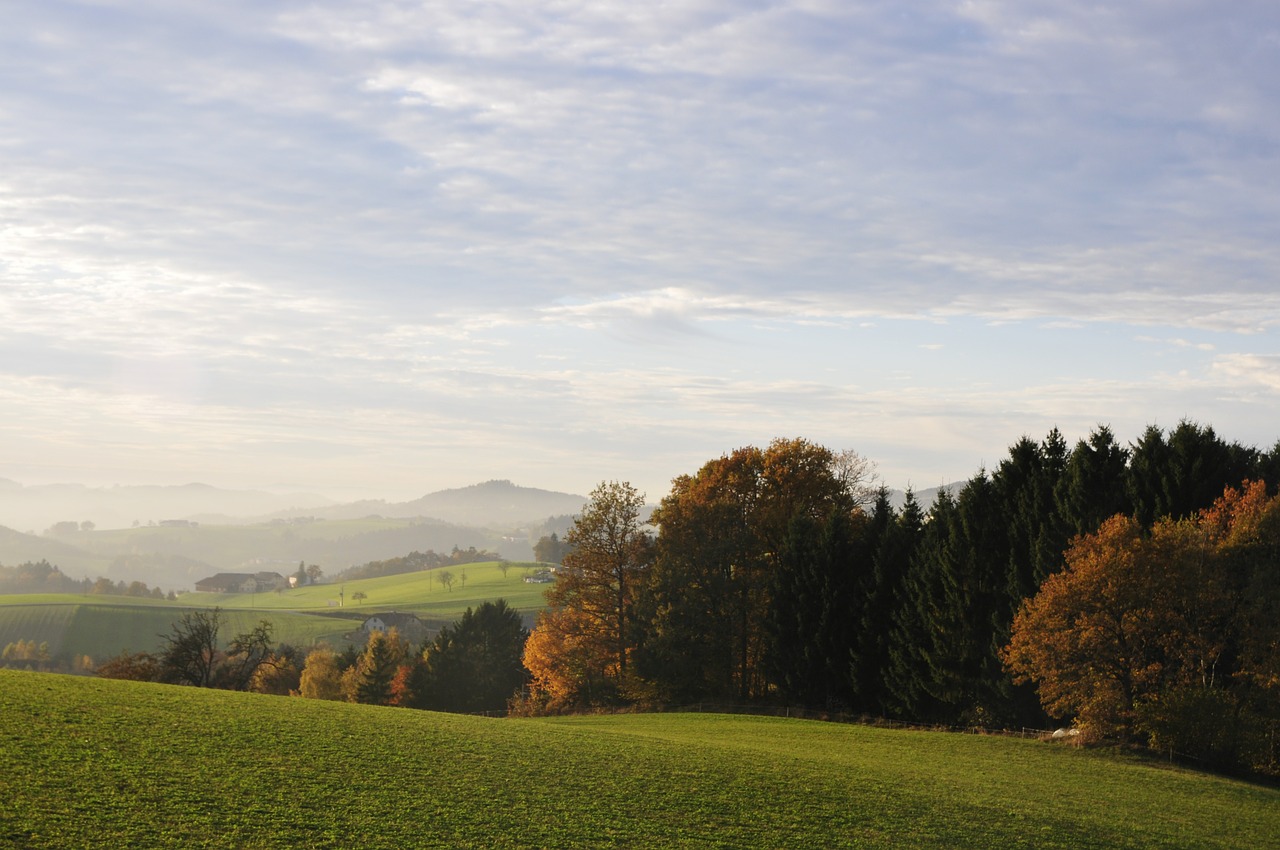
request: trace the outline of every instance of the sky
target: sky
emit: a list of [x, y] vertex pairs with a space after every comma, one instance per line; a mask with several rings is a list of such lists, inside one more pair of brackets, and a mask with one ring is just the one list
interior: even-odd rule
[[1120, 2], [728, 2], [292, 0], [45, 0], [0, 6], [0, 476], [24, 483], [206, 484], [394, 499], [495, 479], [583, 495], [603, 480], [628, 480], [656, 502], [676, 477], [738, 447], [793, 436], [864, 455], [889, 487], [922, 489], [964, 480], [1002, 460], [1012, 442], [1059, 428], [1071, 444], [1106, 423], [1122, 443], [1188, 418], [1242, 443], [1270, 449], [1280, 437], [1280, 11], [1274, 0]]

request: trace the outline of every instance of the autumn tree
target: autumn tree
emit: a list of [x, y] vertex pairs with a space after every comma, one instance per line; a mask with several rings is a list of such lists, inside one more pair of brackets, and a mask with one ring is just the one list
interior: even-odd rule
[[0, 662], [3, 666], [22, 667], [33, 669], [42, 669], [48, 665], [50, 658], [48, 643], [21, 639], [5, 646], [0, 656]]
[[608, 645], [599, 640], [595, 622], [583, 610], [573, 607], [546, 609], [539, 614], [536, 626], [528, 636], [521, 661], [530, 674], [529, 710], [533, 712], [557, 712], [601, 703], [616, 694], [616, 683], [610, 675], [610, 654]]
[[344, 699], [341, 680], [342, 674], [338, 656], [331, 648], [322, 646], [314, 649], [307, 654], [300, 676], [299, 691], [301, 696], [307, 698], [340, 701]]
[[285, 696], [296, 693], [300, 689], [302, 668], [304, 661], [304, 657], [300, 649], [288, 644], [280, 644], [272, 650], [269, 663], [265, 663], [258, 666], [251, 677], [247, 689], [257, 693]]
[[551, 534], [542, 536], [533, 547], [535, 558], [538, 562], [560, 564], [571, 549], [570, 543], [560, 539], [556, 533], [552, 532]]
[[769, 688], [766, 659], [769, 643], [767, 628], [774, 572], [778, 569], [784, 541], [795, 517], [804, 516], [822, 524], [834, 513], [851, 514], [875, 496], [869, 485], [871, 465], [852, 452], [839, 453], [802, 439], [778, 439], [764, 449], [749, 445], [704, 465], [695, 475], [680, 476], [651, 518], [660, 529], [651, 585], [652, 636], [646, 651], [646, 674], [675, 699], [712, 697], [746, 699], [763, 695]]
[[[533, 632], [542, 632], [534, 646], [574, 648], [580, 658], [603, 664], [603, 669], [587, 672], [583, 684], [595, 679], [610, 682], [616, 690], [627, 678], [629, 659], [636, 642], [632, 630], [635, 620], [636, 593], [645, 581], [651, 558], [651, 541], [639, 518], [645, 497], [627, 482], [603, 482], [593, 490], [583, 513], [576, 518], [565, 540], [571, 548], [557, 574], [557, 580], [547, 593], [549, 609], [541, 615]], [[572, 628], [572, 634], [552, 635], [553, 630]], [[530, 668], [536, 681], [546, 670]]]
[[[1228, 762], [1257, 749], [1258, 728], [1275, 728], [1272, 693], [1278, 661], [1274, 627], [1258, 629], [1279, 608], [1275, 571], [1280, 548], [1280, 504], [1258, 483], [1227, 492], [1208, 510], [1186, 520], [1163, 519], [1146, 534], [1136, 519], [1117, 515], [1092, 534], [1077, 539], [1067, 554], [1067, 570], [1049, 578], [1019, 612], [1003, 659], [1017, 678], [1035, 683], [1046, 709], [1056, 717], [1074, 718], [1094, 736], [1146, 737], [1153, 744]], [[1214, 737], [1232, 723], [1238, 727], [1229, 742]], [[1275, 763], [1274, 750], [1260, 761]]]
[[151, 682], [159, 681], [162, 671], [160, 660], [155, 654], [146, 652], [131, 652], [127, 650], [108, 659], [99, 665], [94, 672], [98, 677], [104, 678]]

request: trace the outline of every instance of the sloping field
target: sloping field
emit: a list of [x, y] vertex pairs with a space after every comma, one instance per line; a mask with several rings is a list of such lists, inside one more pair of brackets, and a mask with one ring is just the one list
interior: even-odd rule
[[[341, 602], [344, 609], [373, 612], [394, 610], [415, 613], [422, 617], [451, 622], [459, 618], [468, 606], [473, 608], [485, 601], [506, 600], [509, 606], [525, 613], [533, 613], [545, 607], [544, 593], [548, 585], [524, 583], [524, 576], [537, 566], [530, 564], [509, 564], [505, 577], [497, 562], [485, 562], [333, 584], [320, 584], [276, 592], [253, 594], [184, 594], [181, 601], [186, 605], [232, 608], [256, 608], [260, 610], [331, 610]], [[439, 577], [446, 570], [454, 576], [451, 588], [441, 584]], [[358, 602], [352, 597], [361, 591], [368, 597]]]
[[[125, 650], [150, 652], [160, 647], [161, 638], [186, 609], [221, 607], [226, 614], [225, 639], [251, 628], [264, 618], [273, 624], [275, 641], [305, 647], [324, 640], [339, 648], [349, 642], [342, 636], [355, 630], [364, 614], [392, 611], [415, 613], [434, 628], [457, 621], [466, 609], [501, 598], [524, 615], [527, 626], [544, 606], [545, 584], [525, 584], [523, 578], [535, 565], [509, 564], [505, 577], [497, 562], [488, 562], [448, 568], [456, 578], [450, 589], [441, 584], [436, 570], [257, 594], [184, 594], [175, 602], [145, 598], [64, 594], [0, 595], [0, 647], [17, 640], [47, 641], [52, 656], [87, 655], [99, 661]], [[367, 597], [357, 602], [352, 597], [362, 591]]]
[[[118, 597], [80, 597], [72, 595], [51, 595], [41, 602], [27, 602], [31, 597], [18, 596], [4, 597], [0, 605], [0, 646], [19, 640], [48, 641], [51, 657], [88, 655], [98, 662], [124, 651], [153, 651], [159, 649], [172, 624], [193, 606], [182, 603], [130, 603], [118, 601]], [[244, 610], [225, 610], [226, 619], [222, 635], [227, 642], [236, 634], [247, 631], [264, 618], [273, 623], [273, 640], [306, 647], [320, 641], [328, 641], [337, 647], [343, 645], [342, 635], [356, 628], [358, 621], [283, 611]]]
[[793, 720], [707, 715], [675, 715], [503, 720], [0, 670], [0, 847], [475, 848], [671, 847], [694, 848], [958, 847], [1113, 848], [1132, 847], [1275, 848], [1280, 834], [1280, 791], [1033, 741], [873, 729]]
[[19, 640], [33, 640], [38, 643], [47, 643], [51, 657], [62, 653], [63, 642], [76, 610], [76, 605], [35, 604], [31, 605], [14, 605], [0, 606], [0, 647]]

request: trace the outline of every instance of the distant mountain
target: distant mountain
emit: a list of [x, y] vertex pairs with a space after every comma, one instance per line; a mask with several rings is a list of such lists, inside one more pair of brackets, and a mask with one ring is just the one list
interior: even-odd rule
[[310, 510], [293, 510], [281, 512], [275, 516], [285, 518], [310, 515], [322, 519], [357, 519], [373, 515], [391, 518], [429, 518], [463, 526], [507, 530], [542, 523], [549, 517], [580, 513], [588, 500], [583, 496], [514, 485], [510, 480], [492, 480], [471, 486], [437, 491], [411, 501], [392, 503], [381, 500], [368, 500]]
[[[940, 491], [945, 489], [953, 496], [957, 496], [963, 487], [963, 483], [953, 483], [953, 484], [921, 490], [913, 490], [913, 494], [917, 503], [923, 512], [927, 512], [933, 505]], [[896, 510], [901, 510], [905, 503], [905, 491], [890, 489], [890, 502]]]
[[466, 525], [493, 526], [508, 526], [541, 522], [551, 516], [580, 513], [589, 499], [583, 496], [518, 486], [507, 480], [493, 480], [467, 487], [438, 491], [396, 507], [412, 511], [409, 515], [420, 515]]

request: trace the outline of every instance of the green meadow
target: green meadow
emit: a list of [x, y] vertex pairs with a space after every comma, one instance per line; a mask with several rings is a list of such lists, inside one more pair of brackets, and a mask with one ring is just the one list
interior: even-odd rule
[[0, 847], [449, 848], [739, 848], [934, 847], [1121, 848], [1134, 847], [1263, 848], [1280, 844], [1280, 790], [1113, 755], [1027, 740], [880, 729], [773, 718], [687, 714], [531, 719], [494, 719], [219, 691], [0, 670]]
[[[89, 655], [97, 662], [123, 651], [154, 651], [161, 646], [163, 636], [186, 609], [221, 607], [226, 614], [225, 639], [266, 619], [272, 623], [274, 640], [303, 647], [324, 641], [338, 647], [345, 645], [344, 635], [354, 630], [364, 615], [392, 610], [413, 613], [436, 627], [458, 620], [467, 608], [501, 598], [529, 619], [544, 606], [545, 584], [526, 584], [522, 578], [537, 567], [529, 564], [509, 564], [505, 577], [497, 563], [489, 562], [448, 568], [456, 578], [450, 589], [440, 583], [438, 570], [256, 594], [184, 594], [172, 602], [147, 598], [65, 594], [24, 594], [0, 596], [0, 646], [19, 640], [47, 641], [52, 657]], [[367, 597], [357, 602], [352, 598], [359, 591]]]
[[[466, 608], [501, 598], [506, 599], [510, 607], [526, 612], [534, 612], [545, 606], [544, 595], [547, 585], [526, 583], [523, 578], [541, 565], [525, 563], [509, 563], [505, 575], [498, 562], [481, 562], [369, 579], [313, 585], [277, 592], [250, 594], [211, 594], [189, 593], [182, 596], [183, 604], [190, 606], [302, 611], [332, 610], [340, 604], [345, 608], [371, 612], [392, 610], [415, 613], [425, 618], [451, 621], [460, 617]], [[448, 571], [455, 578], [451, 587], [440, 583], [441, 573]], [[367, 597], [357, 603], [353, 596], [359, 591]]]

